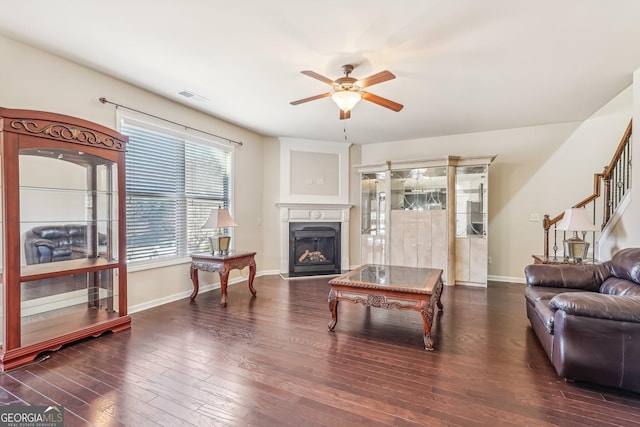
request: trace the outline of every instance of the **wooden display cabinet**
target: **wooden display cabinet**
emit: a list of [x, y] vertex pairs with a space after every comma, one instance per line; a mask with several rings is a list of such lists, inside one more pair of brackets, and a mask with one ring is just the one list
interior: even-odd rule
[[77, 118], [46, 112], [0, 108], [0, 162], [2, 185], [2, 238], [0, 246], [2, 267], [2, 302], [0, 316], [0, 367], [3, 371], [31, 362], [42, 352], [57, 350], [65, 344], [109, 331], [116, 332], [130, 328], [131, 320], [127, 313], [127, 292], [125, 206], [125, 151], [126, 137], [105, 127]]

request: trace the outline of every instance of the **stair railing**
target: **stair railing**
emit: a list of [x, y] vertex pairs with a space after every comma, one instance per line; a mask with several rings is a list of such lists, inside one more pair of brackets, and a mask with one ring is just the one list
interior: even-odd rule
[[[624, 134], [609, 164], [604, 168], [603, 172], [594, 174], [594, 193], [572, 207], [575, 208], [591, 208], [595, 224], [600, 220], [602, 229], [606, 226], [622, 200], [631, 187], [631, 165], [632, 121], [630, 121]], [[553, 258], [557, 256], [558, 245], [557, 236], [558, 230], [556, 229], [557, 223], [564, 217], [564, 212], [552, 218], [548, 215], [544, 215], [543, 223], [544, 235], [544, 258], [549, 259], [550, 230], [553, 226]], [[596, 203], [601, 195], [601, 187], [604, 187], [604, 192], [601, 211], [597, 208]], [[592, 242], [595, 243], [595, 231], [592, 235]]]

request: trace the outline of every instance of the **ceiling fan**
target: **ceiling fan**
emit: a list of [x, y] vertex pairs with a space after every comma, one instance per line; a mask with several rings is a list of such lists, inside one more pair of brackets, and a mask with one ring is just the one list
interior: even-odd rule
[[346, 77], [339, 78], [334, 81], [313, 71], [305, 70], [300, 73], [316, 79], [331, 86], [333, 91], [310, 97], [291, 102], [291, 105], [296, 105], [315, 100], [331, 96], [334, 101], [340, 107], [340, 118], [341, 120], [350, 118], [351, 109], [362, 99], [366, 100], [397, 112], [403, 109], [403, 105], [395, 102], [362, 90], [367, 87], [393, 79], [397, 76], [387, 70], [380, 72], [359, 80], [349, 76], [356, 66], [348, 64], [341, 67]]

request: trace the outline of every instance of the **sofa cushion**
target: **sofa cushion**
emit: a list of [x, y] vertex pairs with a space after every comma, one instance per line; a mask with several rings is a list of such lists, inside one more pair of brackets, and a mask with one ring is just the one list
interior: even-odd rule
[[535, 307], [535, 314], [543, 325], [549, 334], [553, 334], [554, 314], [556, 309], [552, 310], [549, 306], [550, 300], [560, 293], [565, 293], [585, 292], [580, 289], [546, 287], [527, 287], [525, 290], [525, 297], [527, 301]]
[[525, 267], [525, 274], [528, 286], [570, 289], [581, 288], [579, 289], [597, 292], [599, 288], [605, 279], [610, 276], [610, 265], [607, 263], [593, 265], [589, 264], [563, 264], [559, 265], [545, 264], [533, 264]]
[[540, 300], [544, 300], [548, 301], [556, 295], [560, 293], [571, 292], [583, 292], [583, 289], [560, 288], [548, 287], [526, 287], [525, 290], [525, 298], [533, 304]]
[[38, 227], [34, 227], [31, 231], [42, 238], [51, 240], [56, 239], [63, 237], [67, 237], [68, 235], [67, 228], [64, 226], [40, 226]]
[[640, 297], [636, 296], [627, 296], [607, 295], [590, 292], [581, 292], [583, 293], [563, 294], [559, 294], [553, 298], [549, 303], [550, 309], [556, 311], [563, 311], [570, 315], [587, 317], [595, 319], [601, 319], [640, 323]]
[[614, 254], [610, 262], [611, 264], [611, 273], [612, 275], [622, 279], [627, 279], [640, 284], [640, 248], [626, 248], [628, 249], [623, 249]]
[[65, 260], [72, 256], [72, 252], [71, 248], [67, 247], [57, 247], [52, 250], [52, 257], [54, 261], [63, 260]]
[[553, 334], [553, 328], [555, 311], [551, 310], [549, 306], [549, 300], [540, 300], [535, 303], [535, 313], [538, 318], [544, 326], [549, 334]]
[[615, 277], [612, 276], [605, 281], [600, 288], [599, 293], [604, 294], [623, 296], [640, 296], [640, 285], [632, 281]]

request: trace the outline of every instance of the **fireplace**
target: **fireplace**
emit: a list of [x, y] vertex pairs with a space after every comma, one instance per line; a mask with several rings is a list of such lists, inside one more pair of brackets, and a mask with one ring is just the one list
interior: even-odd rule
[[[341, 269], [348, 270], [350, 266], [349, 257], [349, 211], [352, 206], [347, 204], [291, 203], [277, 203], [280, 210], [280, 271], [281, 276], [286, 279], [295, 277], [342, 273]], [[332, 230], [323, 230], [336, 234], [333, 261], [334, 266], [329, 268], [327, 264], [317, 264], [313, 266], [304, 264], [295, 266], [297, 271], [291, 274], [296, 251], [291, 252], [291, 246], [296, 242], [292, 240], [291, 231], [301, 231], [306, 227], [327, 227]], [[298, 256], [298, 260], [307, 249], [311, 252], [318, 252], [306, 247]], [[307, 230], [313, 232], [319, 230]]]
[[317, 223], [299, 222], [290, 222], [289, 227], [289, 276], [293, 277], [329, 274], [339, 274], [341, 270], [341, 222], [321, 222]]

